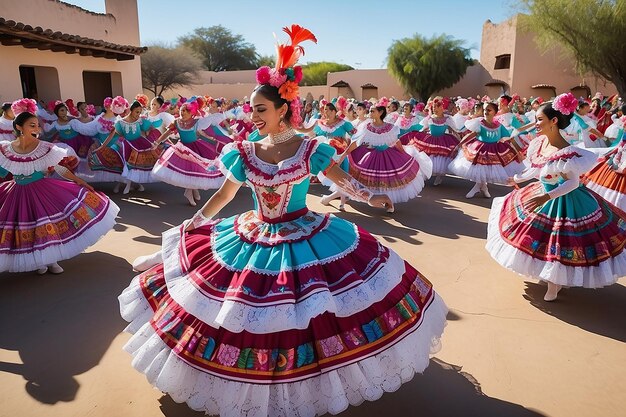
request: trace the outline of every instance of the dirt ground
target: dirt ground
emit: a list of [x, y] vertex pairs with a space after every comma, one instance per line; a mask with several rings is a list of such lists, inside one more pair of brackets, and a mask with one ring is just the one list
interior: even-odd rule
[[[340, 416], [454, 416], [553, 417], [626, 416], [626, 281], [600, 290], [564, 289], [554, 304], [542, 301], [545, 287], [501, 268], [484, 249], [490, 200], [479, 197], [467, 201], [464, 196], [472, 184], [448, 177], [440, 187], [427, 186], [422, 197], [398, 206], [393, 216], [357, 203], [344, 213], [319, 205], [319, 196], [326, 190], [315, 185], [308, 200], [312, 210], [333, 212], [371, 231], [429, 278], [450, 309], [442, 350], [436, 354], [427, 370], [396, 392], [385, 394], [379, 401], [350, 408]], [[134, 192], [127, 196], [110, 194], [111, 186], [102, 187], [121, 208], [117, 227], [85, 253], [60, 264], [67, 270], [60, 276], [0, 273], [0, 416], [202, 416], [151, 387], [144, 377], [130, 366], [131, 356], [121, 349], [130, 336], [123, 332], [126, 323], [120, 318], [117, 297], [134, 276], [129, 263], [137, 256], [155, 251], [160, 243], [160, 233], [194, 214], [195, 209], [187, 206], [180, 190], [163, 184], [149, 184], [143, 193]], [[221, 214], [231, 215], [252, 207], [248, 189], [242, 189]], [[490, 187], [494, 196], [506, 194], [506, 187]]]

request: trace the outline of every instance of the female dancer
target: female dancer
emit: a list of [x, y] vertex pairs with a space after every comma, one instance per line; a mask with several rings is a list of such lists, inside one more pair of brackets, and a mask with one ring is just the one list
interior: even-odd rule
[[585, 101], [580, 101], [575, 113], [573, 113], [571, 122], [565, 131], [571, 144], [581, 144], [586, 148], [606, 148], [610, 143], [610, 141], [605, 140], [604, 135], [596, 127], [596, 122], [589, 117], [590, 105]]
[[[334, 216], [311, 212], [305, 204], [310, 175], [323, 170], [356, 198], [378, 207], [392, 207], [387, 196], [373, 196], [333, 163], [334, 149], [329, 145], [298, 136], [289, 124], [301, 125], [297, 99], [299, 68], [289, 67], [286, 80], [268, 75], [273, 71], [263, 66], [256, 75], [260, 84], [251, 97], [254, 121], [265, 138], [255, 143], [245, 141], [228, 145], [221, 160], [227, 179], [222, 187], [190, 221], [165, 233], [161, 252], [142, 260], [140, 269], [151, 268], [134, 279], [119, 298], [123, 317], [131, 323], [127, 329], [134, 334], [124, 348], [134, 355], [133, 365], [148, 376], [150, 382], [180, 402], [186, 401], [191, 408], [221, 416], [282, 416], [334, 414], [398, 388], [428, 366], [428, 356], [442, 332], [447, 309], [428, 280], [396, 254], [358, 226]], [[224, 219], [210, 221], [234, 196], [243, 182], [252, 189], [256, 210]], [[295, 62], [295, 58], [286, 57], [280, 48], [276, 72]], [[294, 25], [289, 33], [303, 41], [303, 29]]]
[[412, 132], [418, 133], [423, 127], [420, 123], [423, 119], [414, 115], [413, 112], [414, 106], [408, 102], [403, 105], [403, 112], [401, 116], [396, 120], [395, 124], [400, 130], [400, 140], [403, 145], [408, 145], [409, 143], [415, 136]]
[[363, 102], [358, 102], [356, 106], [355, 110], [357, 117], [351, 122], [354, 128], [358, 130], [365, 126], [369, 120], [368, 115], [368, 110], [367, 105]]
[[533, 141], [528, 150], [530, 166], [525, 172], [512, 178], [512, 182], [521, 182], [531, 178], [537, 178], [541, 181], [516, 190], [505, 197], [494, 199], [489, 219], [487, 249], [493, 258], [503, 266], [520, 274], [547, 282], [548, 286], [544, 301], [555, 301], [562, 286], [596, 288], [612, 284], [620, 277], [626, 275], [626, 255], [624, 248], [626, 241], [626, 214], [580, 185], [579, 176], [590, 169], [595, 163], [596, 157], [594, 153], [572, 146], [561, 136], [560, 130], [566, 128], [577, 105], [576, 99], [570, 92], [540, 107], [537, 113], [537, 131], [540, 136]]
[[[151, 175], [151, 171], [162, 152], [162, 147], [153, 147], [153, 142], [146, 137], [152, 128], [152, 123], [147, 119], [141, 117], [142, 107], [140, 103], [135, 101], [130, 107], [130, 112], [127, 116], [116, 121], [114, 125], [115, 129], [111, 131], [101, 146], [97, 148], [94, 152], [98, 153], [108, 146], [115, 137], [118, 136], [121, 147], [124, 164], [122, 175], [126, 180], [126, 185], [123, 191], [123, 195], [129, 193], [132, 182], [137, 183], [140, 191], [143, 191], [143, 183], [155, 182]], [[125, 107], [129, 104], [121, 97], [119, 96], [114, 99], [114, 105], [117, 107]]]
[[15, 139], [13, 128], [12, 124], [15, 117], [11, 108], [11, 102], [7, 102], [2, 104], [0, 115], [0, 140], [6, 140], [10, 141]]
[[85, 160], [89, 150], [93, 142], [92, 138], [79, 133], [81, 122], [74, 118], [70, 118], [68, 108], [65, 103], [59, 102], [54, 109], [54, 113], [58, 119], [45, 125], [43, 131], [53, 133], [52, 141], [65, 144], [73, 149], [76, 154], [81, 160]]
[[220, 101], [209, 97], [208, 105], [210, 113], [200, 118], [198, 122], [198, 128], [215, 141], [215, 152], [219, 155], [226, 144], [233, 142], [232, 132], [224, 114], [220, 109]]
[[[616, 147], [600, 158], [595, 166], [582, 178], [587, 187], [598, 194], [602, 197], [622, 210], [626, 212], [626, 115], [607, 128], [605, 136], [616, 139], [613, 143]], [[621, 108], [626, 111], [626, 105]]]
[[[13, 110], [16, 115], [13, 125], [17, 136], [12, 142], [0, 141], [0, 174], [5, 177], [7, 173], [13, 174], [13, 180], [0, 183], [0, 226], [2, 233], [0, 240], [0, 271], [18, 272], [37, 270], [37, 274], [44, 274], [48, 271], [55, 274], [64, 272], [57, 262], [78, 255], [113, 228], [119, 208], [102, 193], [94, 192], [93, 188], [74, 175], [66, 167], [59, 165], [67, 155], [66, 150], [38, 139], [41, 132], [34, 100], [22, 99], [13, 103]], [[69, 181], [53, 179], [47, 176], [54, 171]]]
[[169, 107], [169, 103], [166, 104], [162, 97], [158, 96], [150, 100], [150, 109], [146, 116], [147, 119], [152, 123], [152, 127], [159, 131], [159, 135], [157, 137], [164, 133], [167, 129], [174, 121], [175, 117], [166, 111]]
[[424, 186], [424, 181], [430, 177], [432, 170], [432, 163], [427, 155], [409, 146], [404, 147], [399, 140], [400, 131], [398, 127], [384, 121], [386, 114], [385, 106], [380, 105], [370, 107], [370, 118], [373, 120], [355, 134], [352, 142], [341, 157], [340, 161], [349, 156], [350, 164], [349, 168], [351, 176], [375, 192], [388, 194], [394, 203], [405, 202], [418, 196]]
[[451, 117], [444, 114], [444, 101], [442, 97], [438, 96], [429, 101], [429, 116], [427, 116], [421, 121], [422, 131], [414, 135], [409, 144], [415, 147], [420, 151], [425, 153], [432, 160], [433, 170], [432, 174], [436, 176], [434, 185], [439, 185], [448, 171], [448, 167], [454, 156], [460, 140], [452, 134], [456, 131], [456, 127], [455, 123]]
[[154, 147], [168, 138], [172, 132], [178, 132], [180, 139], [176, 144], [172, 145], [164, 152], [156, 163], [152, 171], [153, 177], [169, 184], [185, 188], [184, 195], [191, 206], [196, 206], [196, 200], [200, 200], [199, 188], [204, 190], [220, 188], [224, 180], [218, 164], [214, 160], [217, 156], [215, 152], [215, 141], [197, 127], [198, 121], [204, 101], [199, 100], [187, 101], [180, 107], [180, 116], [155, 143]]
[[480, 191], [487, 198], [491, 197], [487, 187], [488, 183], [506, 184], [509, 178], [523, 171], [524, 167], [519, 154], [508, 141], [510, 134], [506, 128], [495, 120], [494, 117], [498, 109], [495, 103], [489, 102], [484, 104], [484, 118], [477, 118], [469, 120], [465, 125], [470, 132], [459, 144], [462, 150], [449, 165], [450, 172], [461, 177], [475, 182], [473, 188], [467, 193], [466, 198], [471, 198]]
[[[315, 135], [324, 137], [326, 142], [336, 150], [338, 155], [344, 152], [350, 144], [352, 136], [356, 133], [356, 130], [350, 122], [338, 117], [337, 109], [333, 103], [325, 103], [324, 110], [324, 119], [317, 120], [312, 129]], [[347, 196], [339, 190], [334, 190], [331, 194], [321, 198], [320, 203], [324, 205], [329, 205], [330, 201], [336, 198], [340, 198], [339, 210], [344, 212], [344, 206]], [[318, 177], [323, 185], [330, 187], [333, 185], [332, 181], [326, 179], [323, 173], [319, 173]], [[340, 164], [341, 169], [348, 173], [349, 167], [348, 159], [344, 159]]]

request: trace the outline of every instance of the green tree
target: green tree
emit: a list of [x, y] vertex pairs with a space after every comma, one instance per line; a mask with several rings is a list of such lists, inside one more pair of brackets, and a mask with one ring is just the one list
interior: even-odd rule
[[548, 50], [557, 43], [576, 58], [578, 72], [583, 73], [590, 71], [614, 84], [622, 97], [626, 96], [626, 25], [626, 0], [522, 0], [523, 10], [530, 15], [521, 17], [522, 26], [533, 33], [538, 44]]
[[469, 66], [473, 65], [473, 61], [470, 57], [470, 50], [463, 47], [464, 42], [445, 35], [436, 36], [428, 39], [417, 34], [412, 37], [394, 41], [388, 51], [388, 68], [391, 74], [397, 79], [407, 92], [414, 96], [427, 100], [435, 92], [452, 86], [461, 79]]
[[143, 87], [152, 92], [155, 96], [162, 95], [163, 91], [168, 89], [192, 84], [198, 72], [201, 68], [200, 60], [193, 55], [190, 51], [180, 47], [176, 48], [170, 48], [159, 45], [152, 45], [141, 57], [141, 63], [142, 83]]
[[330, 72], [337, 72], [355, 69], [348, 65], [331, 62], [313, 62], [302, 66], [303, 72], [303, 77], [302, 84], [307, 86], [318, 85], [327, 85], [327, 74]]
[[193, 33], [179, 38], [179, 43], [192, 50], [202, 61], [203, 66], [208, 70], [213, 71], [219, 71], [253, 69], [257, 67], [258, 55], [254, 46], [244, 40], [243, 36], [233, 34], [230, 30], [220, 25], [206, 28], [202, 27], [194, 29]]

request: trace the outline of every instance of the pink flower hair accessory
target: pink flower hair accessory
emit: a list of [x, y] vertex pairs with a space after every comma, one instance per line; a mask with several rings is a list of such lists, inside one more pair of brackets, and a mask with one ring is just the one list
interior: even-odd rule
[[301, 116], [302, 108], [301, 102], [299, 97], [298, 97], [290, 102], [290, 106], [291, 112], [290, 125], [293, 127], [300, 127], [304, 121]]
[[93, 116], [95, 116], [96, 112], [95, 106], [92, 104], [87, 104], [86, 109], [87, 114]]
[[52, 100], [47, 103], [46, 107], [49, 112], [53, 112], [55, 107], [59, 104], [64, 103], [60, 100]]
[[124, 113], [130, 106], [128, 102], [124, 97], [120, 96], [116, 96], [112, 101], [111, 105], [111, 109], [114, 113], [119, 115]]
[[147, 96], [144, 94], [143, 94], [140, 93], [135, 96], [135, 100], [140, 103], [143, 108], [147, 107], [148, 105], [149, 100]]
[[36, 114], [37, 108], [37, 104], [35, 100], [26, 98], [21, 99], [17, 100], [11, 104], [11, 109], [16, 117], [18, 115], [24, 112], [28, 112], [32, 114]]
[[569, 115], [575, 111], [578, 105], [578, 101], [572, 93], [565, 93], [558, 96], [554, 99], [552, 103], [552, 107], [564, 115]]
[[110, 107], [112, 103], [113, 99], [110, 97], [106, 97], [103, 101], [103, 107]]

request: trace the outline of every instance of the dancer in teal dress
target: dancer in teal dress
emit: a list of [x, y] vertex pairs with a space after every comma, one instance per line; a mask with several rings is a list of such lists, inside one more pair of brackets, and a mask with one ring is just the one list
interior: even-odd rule
[[[380, 208], [392, 208], [388, 196], [372, 195], [334, 163], [335, 150], [329, 145], [297, 135], [292, 127], [301, 125], [297, 84], [301, 68], [292, 68], [295, 60], [279, 54], [279, 68], [262, 67], [257, 74], [259, 85], [251, 95], [252, 119], [265, 138], [257, 142], [242, 141], [226, 146], [221, 161], [226, 182], [193, 218], [163, 234], [162, 251], [134, 262], [135, 268], [144, 270], [119, 297], [122, 316], [131, 323], [126, 329], [134, 334], [124, 348], [134, 356], [133, 365], [158, 388], [169, 393], [174, 400], [211, 415], [232, 416], [311, 416], [342, 412], [351, 405], [380, 398], [384, 392], [394, 391], [426, 367], [445, 325], [446, 307], [428, 280], [395, 253], [357, 225], [331, 215], [311, 212], [305, 205], [310, 176], [322, 171], [352, 197]], [[255, 209], [226, 219], [211, 220], [234, 196], [244, 182], [251, 189]], [[295, 24], [288, 32], [296, 39], [311, 39], [313, 34]]]
[[597, 288], [613, 284], [620, 277], [626, 275], [626, 214], [580, 184], [579, 177], [595, 164], [596, 158], [594, 153], [570, 145], [558, 132], [566, 127], [576, 106], [576, 100], [570, 92], [557, 97], [554, 102], [543, 105], [537, 112], [537, 130], [540, 135], [531, 144], [528, 150], [529, 168], [522, 174], [512, 178], [511, 183], [536, 178], [540, 180], [521, 189], [516, 189], [505, 197], [494, 199], [490, 215], [486, 248], [493, 258], [503, 266], [525, 276], [545, 281], [548, 285], [544, 301], [554, 301], [563, 286]]

